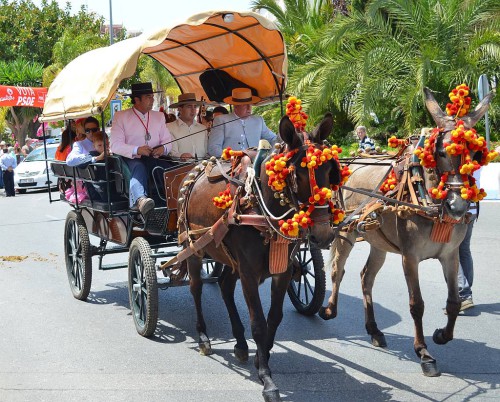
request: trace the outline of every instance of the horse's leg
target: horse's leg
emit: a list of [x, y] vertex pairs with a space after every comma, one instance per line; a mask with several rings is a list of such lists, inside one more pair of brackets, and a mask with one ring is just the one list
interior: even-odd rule
[[242, 323], [235, 303], [234, 296], [235, 289], [238, 277], [237, 273], [228, 267], [225, 267], [219, 279], [219, 284], [222, 296], [228, 312], [231, 323], [233, 336], [236, 338], [236, 344], [234, 348], [234, 352], [237, 359], [241, 362], [246, 362], [248, 359], [248, 345], [245, 338], [244, 331], [244, 327]]
[[197, 318], [196, 328], [199, 336], [198, 342], [200, 350], [200, 354], [204, 356], [212, 354], [212, 351], [210, 341], [206, 333], [206, 326], [202, 311], [202, 287], [203, 285], [201, 277], [202, 258], [193, 255], [187, 259], [187, 263], [190, 280], [190, 290], [193, 297], [196, 310]]
[[350, 241], [347, 241], [339, 237], [336, 238], [331, 247], [330, 252], [330, 257], [332, 265], [331, 273], [332, 287], [332, 291], [326, 307], [321, 307], [319, 311], [319, 316], [325, 320], [334, 319], [337, 315], [337, 311], [339, 291], [341, 281], [345, 272], [345, 263], [352, 250], [353, 246], [356, 241], [356, 232], [346, 233], [345, 237]]
[[287, 272], [277, 275], [272, 276], [271, 295], [271, 303], [267, 319], [267, 357], [270, 358], [270, 352], [274, 344], [275, 335], [283, 317], [283, 305], [286, 292], [291, 280], [292, 269], [288, 269]]
[[403, 255], [403, 267], [409, 295], [409, 300], [410, 312], [414, 322], [415, 335], [414, 342], [414, 348], [415, 352], [420, 359], [421, 368], [425, 376], [439, 376], [440, 372], [437, 368], [436, 360], [431, 356], [427, 349], [423, 332], [423, 324], [422, 320], [424, 312], [424, 304], [421, 293], [419, 284], [418, 267], [419, 261], [413, 256], [407, 256]]
[[259, 283], [259, 279], [255, 272], [255, 268], [252, 268], [247, 261], [246, 266], [240, 265], [240, 276], [244, 297], [249, 310], [249, 315], [251, 326], [252, 335], [257, 347], [255, 364], [258, 371], [258, 375], [264, 386], [263, 395], [266, 402], [275, 402], [280, 401], [279, 391], [271, 377], [271, 372], [268, 364], [269, 356], [267, 348], [267, 325], [260, 298], [258, 289]]
[[454, 331], [455, 324], [460, 308], [460, 301], [457, 282], [458, 260], [458, 252], [441, 257], [439, 259], [442, 265], [443, 271], [447, 285], [448, 290], [448, 294], [446, 306], [447, 318], [447, 324], [445, 328], [436, 329], [433, 335], [433, 341], [437, 344], [443, 345], [452, 340]]
[[371, 337], [372, 345], [378, 347], [387, 347], [385, 336], [378, 328], [375, 318], [372, 294], [375, 278], [385, 261], [387, 252], [370, 245], [370, 253], [366, 263], [360, 274], [361, 278], [361, 282], [365, 312], [365, 327], [367, 332]]

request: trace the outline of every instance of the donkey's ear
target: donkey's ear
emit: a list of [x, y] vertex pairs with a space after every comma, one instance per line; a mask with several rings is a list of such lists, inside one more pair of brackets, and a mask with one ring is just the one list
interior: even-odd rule
[[329, 175], [329, 180], [331, 185], [339, 185], [342, 179], [340, 165], [338, 161], [334, 159], [332, 159], [333, 167]]
[[483, 99], [476, 107], [473, 111], [464, 116], [462, 119], [467, 127], [472, 128], [484, 115], [488, 110], [491, 101], [494, 95], [493, 92], [489, 92]]
[[442, 110], [432, 94], [429, 88], [425, 87], [424, 89], [425, 99], [425, 104], [427, 108], [433, 119], [438, 127], [444, 127], [446, 123], [450, 121], [450, 117]]
[[279, 133], [282, 140], [288, 145], [289, 149], [295, 149], [301, 146], [302, 144], [301, 140], [299, 136], [296, 132], [295, 128], [293, 124], [288, 117], [288, 116], [284, 115], [280, 121], [279, 129]]
[[314, 130], [312, 134], [312, 139], [317, 143], [321, 144], [330, 134], [333, 128], [333, 117], [331, 113], [327, 113], [319, 124]]

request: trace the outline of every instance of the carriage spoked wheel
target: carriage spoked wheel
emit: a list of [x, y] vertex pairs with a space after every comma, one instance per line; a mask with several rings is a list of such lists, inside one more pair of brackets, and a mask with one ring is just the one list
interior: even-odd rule
[[155, 261], [151, 256], [151, 249], [148, 241], [141, 237], [137, 237], [132, 242], [129, 251], [128, 269], [129, 291], [129, 299], [133, 317], [137, 332], [142, 336], [149, 337], [153, 335], [156, 328], [158, 316], [158, 294], [157, 279]]
[[66, 267], [70, 288], [75, 298], [79, 300], [85, 301], [89, 294], [91, 286], [92, 276], [92, 259], [90, 243], [88, 232], [83, 218], [79, 212], [74, 211], [70, 211], [67, 216], [65, 224], [64, 240]]
[[311, 316], [317, 313], [322, 305], [324, 300], [326, 288], [326, 277], [324, 269], [324, 263], [321, 249], [317, 248], [306, 242], [300, 246], [299, 250], [295, 256], [293, 262], [293, 270], [292, 279], [287, 290], [290, 300], [298, 312], [304, 315]]
[[221, 276], [224, 266], [223, 264], [210, 259], [205, 258], [203, 261], [202, 266], [202, 276], [203, 276], [208, 279], [215, 279]]

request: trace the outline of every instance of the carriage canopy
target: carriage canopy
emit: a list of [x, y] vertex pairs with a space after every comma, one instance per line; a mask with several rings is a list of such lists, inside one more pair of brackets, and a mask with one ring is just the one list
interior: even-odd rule
[[165, 28], [85, 53], [68, 64], [59, 74], [49, 88], [41, 121], [53, 121], [78, 118], [100, 113], [114, 96], [122, 80], [131, 77], [135, 72], [140, 54], [148, 55], [156, 60], [166, 68], [174, 78], [182, 92], [194, 92], [198, 98], [210, 99], [200, 82], [200, 75], [207, 71], [221, 71], [253, 88], [262, 99], [262, 104], [276, 101], [283, 92], [286, 84], [287, 62], [286, 49], [282, 35], [274, 23], [257, 13], [252, 12], [212, 11], [193, 16], [183, 23], [170, 28]]

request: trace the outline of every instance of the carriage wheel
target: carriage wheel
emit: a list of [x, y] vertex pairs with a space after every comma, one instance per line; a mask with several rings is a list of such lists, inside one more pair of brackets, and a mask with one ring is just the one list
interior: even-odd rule
[[292, 279], [287, 290], [290, 300], [298, 312], [304, 315], [310, 316], [316, 314], [322, 305], [324, 300], [326, 288], [326, 277], [324, 269], [324, 263], [321, 249], [312, 246], [308, 243], [301, 245], [293, 261], [293, 272]]
[[143, 237], [137, 237], [132, 241], [129, 252], [128, 271], [130, 305], [137, 332], [142, 336], [149, 337], [153, 335], [156, 328], [158, 316], [158, 294], [156, 268], [154, 259], [151, 256], [151, 249], [149, 243]]
[[204, 258], [203, 260], [202, 269], [203, 271], [202, 276], [203, 276], [207, 278], [217, 278], [221, 276], [224, 265], [218, 262], [216, 262], [210, 259]]
[[67, 216], [65, 224], [64, 240], [66, 267], [70, 288], [75, 298], [82, 301], [86, 300], [90, 292], [92, 277], [92, 262], [89, 237], [87, 228], [81, 214], [75, 211], [70, 211]]

